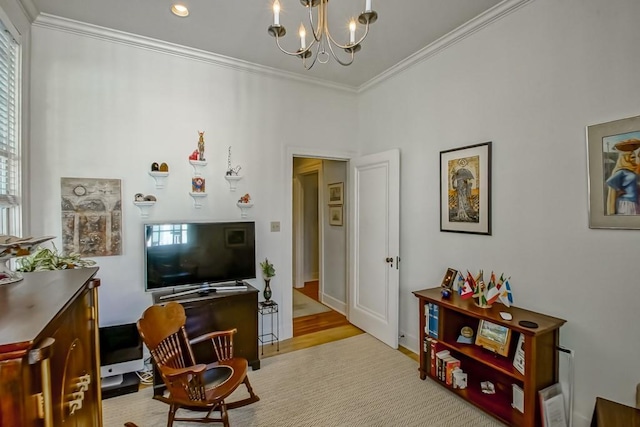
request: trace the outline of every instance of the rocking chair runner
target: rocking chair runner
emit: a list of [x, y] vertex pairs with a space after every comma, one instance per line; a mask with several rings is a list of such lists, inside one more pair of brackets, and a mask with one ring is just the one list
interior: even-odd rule
[[[149, 349], [169, 394], [153, 397], [170, 405], [167, 426], [171, 427], [174, 421], [190, 421], [202, 423], [222, 422], [225, 427], [229, 426], [227, 410], [259, 401], [259, 397], [254, 393], [247, 376], [248, 364], [246, 359], [233, 357], [233, 335], [236, 330], [214, 332], [189, 340], [184, 327], [186, 320], [184, 308], [178, 302], [169, 302], [165, 306], [155, 305], [148, 308], [136, 325], [143, 341]], [[208, 340], [212, 343], [217, 360], [208, 364], [196, 364], [191, 345]], [[227, 404], [224, 400], [243, 382], [251, 396], [245, 399]], [[176, 411], [180, 408], [187, 408], [193, 410], [207, 411], [204, 418], [176, 418]], [[220, 411], [220, 418], [211, 418], [213, 411]]]

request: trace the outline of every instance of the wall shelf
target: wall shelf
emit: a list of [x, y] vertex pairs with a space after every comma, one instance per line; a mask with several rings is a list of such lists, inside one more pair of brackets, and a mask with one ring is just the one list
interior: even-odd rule
[[248, 210], [253, 207], [253, 203], [252, 202], [248, 203], [245, 203], [237, 202], [237, 206], [240, 208], [241, 212], [241, 218], [246, 218], [248, 215]]
[[193, 198], [194, 202], [194, 207], [199, 210], [202, 206], [202, 199], [206, 197], [207, 197], [207, 193], [198, 193], [190, 192], [189, 195]]
[[202, 176], [202, 169], [207, 165], [207, 161], [191, 160], [189, 160], [189, 162], [192, 166], [193, 167], [195, 176]]
[[156, 184], [156, 188], [158, 189], [162, 189], [165, 187], [166, 179], [169, 175], [169, 172], [153, 171], [148, 171], [149, 175], [154, 178]]
[[148, 218], [150, 211], [151, 208], [155, 205], [156, 201], [135, 201], [133, 202], [140, 210], [140, 214], [141, 218]]
[[236, 175], [225, 175], [225, 179], [229, 182], [231, 192], [235, 192], [237, 185], [238, 181], [242, 179], [242, 176]]

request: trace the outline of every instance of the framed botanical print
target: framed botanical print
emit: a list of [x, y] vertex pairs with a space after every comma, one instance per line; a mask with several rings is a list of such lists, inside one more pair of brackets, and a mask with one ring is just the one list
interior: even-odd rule
[[440, 231], [491, 235], [491, 142], [479, 144], [444, 151], [440, 151]]
[[600, 124], [588, 126], [587, 132], [589, 206], [589, 228], [626, 229], [640, 229], [640, 190], [639, 183], [640, 173], [638, 156], [640, 155], [640, 116], [636, 116]]

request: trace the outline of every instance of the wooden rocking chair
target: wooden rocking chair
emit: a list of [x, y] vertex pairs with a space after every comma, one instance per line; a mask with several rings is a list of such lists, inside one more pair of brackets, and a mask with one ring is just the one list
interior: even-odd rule
[[[148, 308], [137, 323], [139, 333], [144, 343], [148, 347], [167, 389], [167, 394], [153, 397], [170, 405], [167, 426], [171, 427], [174, 421], [189, 421], [203, 423], [222, 422], [225, 427], [229, 426], [227, 410], [259, 401], [259, 397], [254, 393], [247, 376], [248, 364], [246, 359], [233, 357], [233, 339], [236, 329], [225, 331], [214, 332], [189, 340], [184, 327], [186, 319], [184, 308], [178, 302], [169, 302], [165, 306], [155, 305]], [[217, 360], [207, 364], [196, 364], [194, 354], [190, 345], [209, 340], [213, 346]], [[224, 400], [243, 382], [250, 396], [245, 399], [227, 404]], [[203, 418], [176, 418], [176, 412], [180, 408], [207, 412]], [[213, 411], [219, 411], [220, 418], [212, 418]]]

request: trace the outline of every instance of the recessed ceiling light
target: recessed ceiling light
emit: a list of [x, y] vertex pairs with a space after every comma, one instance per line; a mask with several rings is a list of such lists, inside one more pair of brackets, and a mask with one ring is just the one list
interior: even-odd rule
[[189, 15], [189, 11], [186, 6], [185, 6], [181, 4], [173, 4], [171, 8], [172, 13], [173, 13], [177, 16], [182, 17], [186, 17]]

